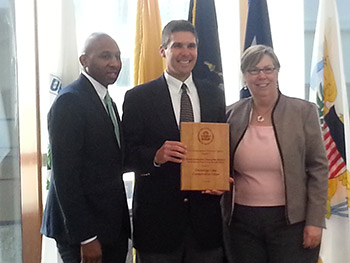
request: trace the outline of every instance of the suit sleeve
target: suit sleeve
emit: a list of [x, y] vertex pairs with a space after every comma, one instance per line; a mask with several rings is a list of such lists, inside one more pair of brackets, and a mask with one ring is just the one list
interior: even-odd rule
[[153, 160], [157, 150], [161, 145], [157, 146], [150, 143], [147, 144], [145, 133], [148, 126], [146, 122], [143, 108], [142, 95], [135, 92], [132, 90], [126, 93], [123, 106], [123, 110], [122, 125], [125, 144], [125, 165], [127, 170], [131, 170], [137, 172], [150, 171], [154, 169], [153, 164]]
[[304, 130], [306, 138], [305, 140], [306, 146], [305, 159], [306, 170], [308, 178], [307, 187], [308, 198], [306, 220], [306, 225], [310, 225], [322, 227], [325, 227], [325, 220], [328, 185], [328, 162], [322, 137], [319, 120], [316, 107], [312, 106], [309, 107], [308, 114], [304, 124]]
[[78, 101], [76, 96], [70, 93], [66, 93], [57, 98], [49, 114], [49, 121], [48, 119], [50, 143], [52, 151], [53, 177], [53, 181], [57, 195], [60, 208], [64, 218], [66, 230], [71, 242], [78, 243], [91, 237], [96, 235], [96, 231], [90, 226], [93, 226], [93, 217], [90, 212], [83, 193], [81, 181], [84, 151], [84, 114], [82, 108]]

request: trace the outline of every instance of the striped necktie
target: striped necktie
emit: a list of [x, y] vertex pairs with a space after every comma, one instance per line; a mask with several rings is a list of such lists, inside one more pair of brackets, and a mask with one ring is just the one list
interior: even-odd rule
[[119, 127], [115, 111], [114, 110], [112, 103], [112, 100], [108, 92], [107, 90], [107, 92], [104, 99], [105, 103], [106, 104], [108, 113], [111, 119], [114, 126], [114, 130], [117, 140], [119, 146], [120, 148], [120, 134]]
[[182, 90], [181, 98], [180, 111], [180, 123], [183, 122], [194, 122], [194, 119], [193, 110], [190, 98], [188, 95], [187, 91], [187, 87], [186, 84], [182, 84], [181, 88]]

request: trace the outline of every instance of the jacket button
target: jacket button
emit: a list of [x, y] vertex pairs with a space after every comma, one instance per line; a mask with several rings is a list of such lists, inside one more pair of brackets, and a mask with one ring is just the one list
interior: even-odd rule
[[183, 202], [184, 200], [184, 202], [188, 202], [188, 198], [184, 198]]

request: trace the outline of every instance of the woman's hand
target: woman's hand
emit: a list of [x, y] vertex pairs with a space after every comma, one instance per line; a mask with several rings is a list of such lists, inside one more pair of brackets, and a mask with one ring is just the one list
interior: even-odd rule
[[314, 226], [305, 226], [304, 231], [303, 247], [306, 248], [314, 248], [318, 246], [321, 242], [322, 234], [322, 228]]

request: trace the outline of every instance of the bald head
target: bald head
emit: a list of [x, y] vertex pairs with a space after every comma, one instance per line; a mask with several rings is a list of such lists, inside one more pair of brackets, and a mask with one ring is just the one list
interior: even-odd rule
[[82, 51], [82, 54], [88, 54], [93, 51], [96, 45], [98, 45], [98, 43], [102, 42], [108, 39], [108, 40], [112, 41], [117, 45], [115, 41], [107, 34], [102, 32], [94, 32], [96, 33], [92, 33], [86, 40]]
[[84, 46], [82, 54], [79, 59], [85, 71], [86, 72], [97, 81], [107, 88], [109, 84], [113, 84], [116, 80], [119, 74], [122, 65], [120, 57], [120, 51], [116, 41], [107, 34], [98, 32], [100, 33], [92, 33], [87, 39]]

